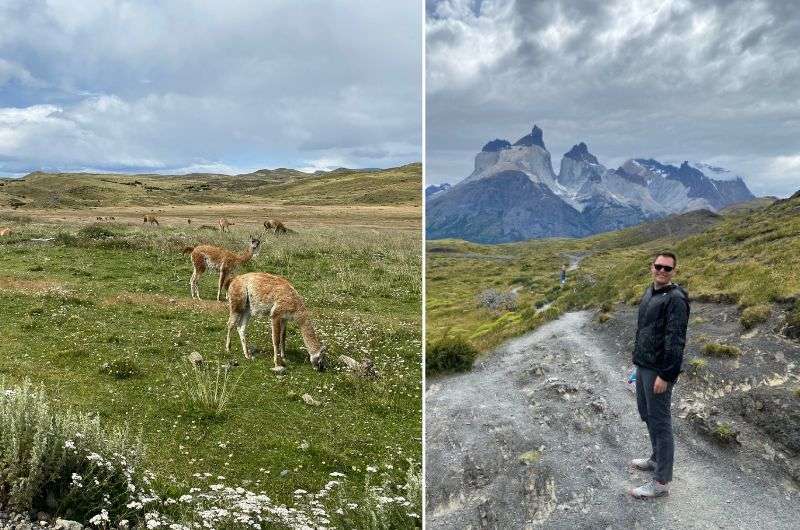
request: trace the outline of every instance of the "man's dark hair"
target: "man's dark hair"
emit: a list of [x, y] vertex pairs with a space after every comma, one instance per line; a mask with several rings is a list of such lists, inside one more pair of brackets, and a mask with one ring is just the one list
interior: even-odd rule
[[676, 254], [670, 251], [663, 251], [656, 254], [653, 259], [654, 263], [656, 259], [661, 256], [668, 257], [672, 258], [673, 262], [673, 266], [677, 266], [677, 258]]

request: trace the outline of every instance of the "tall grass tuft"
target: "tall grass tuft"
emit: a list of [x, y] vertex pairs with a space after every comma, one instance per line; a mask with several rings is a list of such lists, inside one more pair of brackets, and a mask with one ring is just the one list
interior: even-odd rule
[[206, 364], [192, 365], [190, 370], [183, 379], [185, 390], [189, 403], [203, 414], [214, 417], [222, 415], [229, 404], [236, 387], [244, 372], [243, 371], [234, 379], [228, 366], [217, 362], [215, 369]]

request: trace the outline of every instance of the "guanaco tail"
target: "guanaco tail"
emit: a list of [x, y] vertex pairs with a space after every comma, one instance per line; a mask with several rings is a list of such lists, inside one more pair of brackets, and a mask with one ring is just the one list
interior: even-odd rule
[[266, 273], [253, 272], [237, 276], [230, 284], [228, 293], [229, 315], [226, 343], [226, 352], [230, 352], [231, 332], [235, 326], [238, 332], [245, 357], [253, 358], [248, 351], [245, 336], [246, 327], [250, 318], [266, 313], [270, 315], [275, 371], [281, 371], [285, 365], [284, 357], [287, 321], [292, 319], [297, 322], [312, 365], [317, 370], [323, 370], [326, 348], [321, 343], [310, 320], [309, 314], [302, 298], [286, 278]]
[[193, 266], [193, 271], [190, 281], [190, 291], [192, 298], [200, 299], [199, 287], [198, 285], [199, 279], [206, 269], [210, 268], [219, 272], [217, 299], [219, 301], [223, 287], [227, 290], [231, 275], [238, 266], [248, 261], [259, 252], [261, 240], [251, 237], [249, 246], [239, 255], [225, 249], [209, 245], [201, 245], [194, 247], [187, 247], [183, 249], [183, 253], [190, 254]]

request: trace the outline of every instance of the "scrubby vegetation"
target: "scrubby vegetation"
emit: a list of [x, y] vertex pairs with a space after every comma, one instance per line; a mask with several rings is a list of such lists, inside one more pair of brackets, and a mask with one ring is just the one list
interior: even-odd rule
[[694, 358], [688, 361], [689, 371], [692, 375], [700, 375], [707, 367], [708, 363], [705, 359], [699, 358]]
[[751, 329], [759, 324], [767, 321], [771, 313], [771, 307], [767, 305], [758, 305], [750, 307], [744, 309], [740, 318], [740, 323], [744, 329]]
[[465, 371], [471, 369], [478, 352], [470, 343], [460, 336], [445, 335], [433, 343], [428, 345], [425, 356], [426, 374], [432, 375], [449, 372]]
[[735, 357], [741, 355], [741, 351], [735, 346], [709, 342], [704, 345], [702, 351], [707, 355], [717, 357]]
[[[463, 335], [482, 352], [547, 321], [535, 312], [524, 313], [526, 308], [549, 303], [548, 314], [552, 317], [565, 310], [595, 308], [618, 302], [636, 304], [651, 280], [648, 266], [655, 252], [672, 248], [679, 257], [676, 282], [686, 288], [693, 300], [739, 305], [744, 308], [742, 326], [754, 326], [768, 318], [774, 304], [795, 298], [800, 291], [800, 273], [794, 265], [794, 256], [800, 255], [800, 200], [800, 196], [770, 204], [762, 202], [752, 208], [734, 209], [723, 215], [694, 212], [648, 224], [577, 240], [548, 239], [498, 245], [482, 245], [450, 240], [428, 242], [427, 309], [429, 337], [435, 337], [448, 327]], [[500, 292], [507, 290], [516, 283], [526, 286], [519, 293], [519, 310], [499, 316], [467, 308], [470, 300], [487, 288], [487, 280]], [[569, 272], [567, 285], [562, 289], [558, 284], [558, 270], [565, 256], [585, 256], [577, 270]], [[784, 329], [787, 336], [800, 338], [800, 307], [799, 303], [788, 316]]]

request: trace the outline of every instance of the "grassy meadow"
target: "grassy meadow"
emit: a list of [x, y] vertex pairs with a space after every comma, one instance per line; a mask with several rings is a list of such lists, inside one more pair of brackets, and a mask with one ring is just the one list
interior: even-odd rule
[[[304, 298], [320, 338], [327, 346], [331, 367], [321, 374], [312, 369], [296, 326], [290, 323], [287, 338], [288, 369], [282, 374], [272, 373], [272, 350], [268, 317], [252, 321], [248, 327], [248, 344], [259, 348], [255, 361], [244, 359], [235, 332], [230, 355], [224, 354], [227, 304], [215, 301], [217, 276], [208, 271], [199, 282], [203, 301], [189, 299], [190, 260], [180, 249], [202, 243], [243, 251], [254, 226], [233, 226], [227, 234], [180, 225], [152, 227], [133, 222], [86, 223], [94, 212], [83, 210], [81, 223], [38, 218], [21, 209], [0, 212], [0, 226], [13, 226], [13, 234], [0, 239], [0, 336], [0, 375], [6, 388], [28, 381], [42, 386], [57, 409], [79, 411], [97, 416], [108, 428], [124, 428], [141, 439], [147, 468], [155, 472], [155, 484], [175, 497], [213, 482], [265, 493], [278, 502], [291, 505], [298, 491], [322, 491], [337, 476], [346, 507], [342, 514], [329, 514], [340, 527], [363, 523], [378, 528], [389, 523], [374, 514], [392, 502], [402, 516], [390, 524], [411, 527], [420, 525], [419, 473], [421, 458], [421, 266], [419, 228], [408, 230], [341, 225], [305, 228], [285, 237], [262, 233], [261, 252], [237, 272], [264, 271], [287, 277]], [[351, 374], [335, 361], [339, 354], [372, 359], [381, 377], [373, 381]], [[227, 401], [220, 412], [189, 396], [224, 385]], [[195, 370], [186, 357], [199, 351], [206, 363]], [[374, 486], [382, 486], [389, 499], [376, 502]], [[319, 404], [306, 404], [302, 395], [308, 394]]]
[[[615, 302], [637, 303], [650, 280], [648, 265], [653, 253], [665, 249], [673, 249], [679, 257], [677, 282], [688, 289], [693, 299], [736, 304], [742, 309], [796, 300], [800, 295], [800, 273], [794, 264], [800, 252], [800, 195], [767, 205], [763, 200], [755, 201], [752, 207], [732, 208], [719, 215], [702, 212], [692, 212], [622, 230], [580, 239], [547, 239], [497, 245], [482, 245], [452, 240], [427, 241], [427, 342], [432, 343], [447, 335], [459, 335], [484, 352], [506, 340], [533, 328], [569, 309], [594, 307], [607, 309]], [[515, 294], [516, 308], [494, 310], [480, 303], [480, 295], [488, 289]], [[568, 263], [570, 256], [583, 256], [578, 269], [569, 273], [566, 285], [562, 289], [557, 278], [561, 264]], [[794, 310], [800, 321], [800, 307]]]

